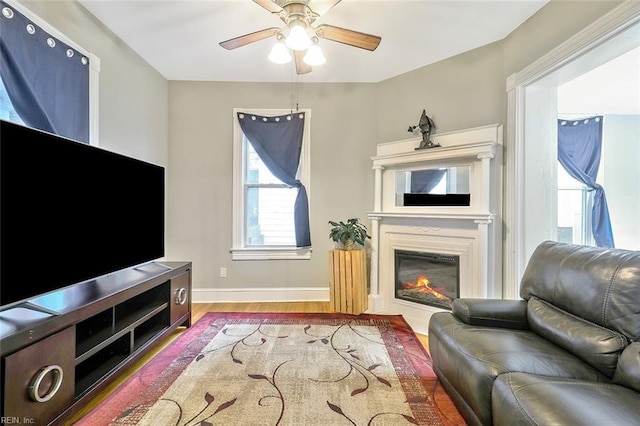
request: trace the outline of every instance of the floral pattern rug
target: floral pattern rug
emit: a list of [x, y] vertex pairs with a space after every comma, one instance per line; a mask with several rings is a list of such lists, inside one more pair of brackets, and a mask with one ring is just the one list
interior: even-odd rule
[[186, 426], [231, 425], [364, 425], [465, 425], [463, 420], [436, 379], [431, 367], [431, 359], [410, 327], [400, 315], [378, 315], [259, 313], [208, 313], [155, 357], [76, 425], [182, 425]]

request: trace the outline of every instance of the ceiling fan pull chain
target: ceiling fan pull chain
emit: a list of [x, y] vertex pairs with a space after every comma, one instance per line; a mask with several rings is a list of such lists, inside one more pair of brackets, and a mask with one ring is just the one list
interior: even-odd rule
[[293, 113], [294, 101], [294, 67], [293, 64], [290, 70], [291, 83], [290, 86], [290, 105], [291, 113]]
[[298, 104], [299, 100], [299, 83], [296, 74], [295, 81], [295, 96], [296, 112], [300, 111], [299, 110]]

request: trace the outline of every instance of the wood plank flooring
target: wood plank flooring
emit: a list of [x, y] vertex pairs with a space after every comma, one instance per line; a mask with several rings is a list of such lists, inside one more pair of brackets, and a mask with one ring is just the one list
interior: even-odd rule
[[[334, 312], [331, 308], [329, 302], [262, 302], [258, 303], [196, 303], [192, 304], [192, 324], [197, 321], [208, 312], [267, 312], [290, 313], [298, 312], [305, 313], [329, 313]], [[82, 409], [68, 422], [64, 425], [71, 425], [89, 412], [119, 386], [126, 381], [129, 377], [143, 366], [165, 347], [186, 330], [182, 328], [177, 330], [160, 343], [157, 347], [152, 350], [132, 366], [121, 374], [119, 378], [115, 381]], [[428, 343], [427, 336], [416, 333], [419, 339], [428, 351]]]

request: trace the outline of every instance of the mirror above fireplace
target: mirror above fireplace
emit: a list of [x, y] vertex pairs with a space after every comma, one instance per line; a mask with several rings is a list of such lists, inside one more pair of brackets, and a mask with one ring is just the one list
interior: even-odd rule
[[395, 176], [395, 205], [399, 207], [406, 206], [427, 205], [458, 205], [469, 206], [471, 187], [471, 166], [456, 166], [454, 167], [428, 168], [417, 170], [396, 171]]

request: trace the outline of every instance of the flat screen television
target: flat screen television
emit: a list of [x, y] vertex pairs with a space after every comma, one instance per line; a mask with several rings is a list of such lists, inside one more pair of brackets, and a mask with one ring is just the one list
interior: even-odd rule
[[163, 167], [41, 131], [0, 120], [0, 307], [1, 311], [40, 295], [126, 268], [143, 264], [164, 256], [165, 171]]

